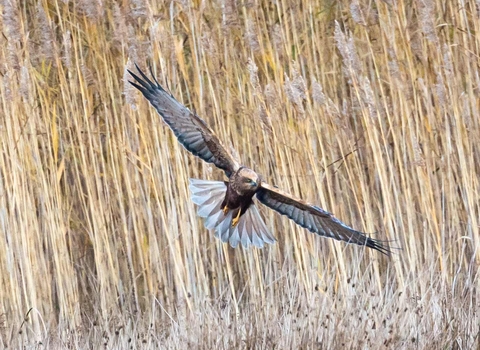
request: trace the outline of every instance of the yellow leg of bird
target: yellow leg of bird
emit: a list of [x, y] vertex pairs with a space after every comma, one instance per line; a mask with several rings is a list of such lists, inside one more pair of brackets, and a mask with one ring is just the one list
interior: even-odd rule
[[225, 205], [222, 210], [223, 210], [224, 215], [228, 215], [227, 214], [229, 210], [228, 206]]
[[241, 209], [239, 209], [238, 212], [237, 216], [232, 220], [232, 227], [235, 227], [237, 225], [240, 218]]

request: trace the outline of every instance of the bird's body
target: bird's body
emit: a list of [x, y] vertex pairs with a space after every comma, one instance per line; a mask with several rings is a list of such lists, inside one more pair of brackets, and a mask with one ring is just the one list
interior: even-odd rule
[[228, 183], [226, 184], [227, 188], [226, 194], [221, 206], [224, 212], [235, 211], [234, 217], [241, 217], [247, 210], [253, 202], [253, 197], [258, 189], [259, 187], [260, 177], [252, 170], [246, 167], [242, 167], [231, 175]]
[[265, 243], [272, 244], [276, 241], [266, 226], [256, 206], [256, 200], [294, 221], [299, 225], [319, 235], [372, 248], [389, 255], [389, 248], [380, 241], [373, 239], [341, 222], [330, 213], [316, 206], [296, 198], [266, 183], [259, 174], [247, 167], [240, 165], [224, 147], [214, 133], [200, 117], [189, 110], [161, 87], [157, 81], [153, 82], [137, 67], [142, 78], [129, 71], [136, 81], [132, 83], [149, 101], [173, 131], [181, 144], [193, 154], [223, 170], [229, 181], [213, 181], [190, 179], [190, 187], [193, 202], [198, 205], [198, 215], [205, 218], [205, 228], [214, 229], [216, 237], [234, 247], [238, 245], [263, 247]]

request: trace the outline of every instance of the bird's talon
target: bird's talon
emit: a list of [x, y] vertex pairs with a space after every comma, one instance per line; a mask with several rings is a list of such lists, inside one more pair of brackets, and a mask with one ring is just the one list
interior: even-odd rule
[[241, 210], [239, 210], [237, 215], [234, 219], [233, 217], [232, 223], [232, 227], [235, 227], [237, 225], [240, 218], [240, 216]]
[[226, 214], [227, 216], [227, 214], [229, 210], [229, 208], [225, 205], [222, 210], [225, 216]]
[[232, 227], [235, 227], [237, 224], [239, 220], [238, 218], [234, 218], [232, 221]]

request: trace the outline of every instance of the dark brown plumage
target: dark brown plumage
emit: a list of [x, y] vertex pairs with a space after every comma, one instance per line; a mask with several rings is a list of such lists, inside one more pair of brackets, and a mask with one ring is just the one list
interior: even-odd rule
[[173, 131], [181, 144], [193, 154], [223, 170], [228, 178], [229, 182], [190, 179], [190, 189], [192, 193], [192, 200], [199, 206], [198, 214], [205, 219], [205, 226], [209, 229], [215, 229], [215, 235], [223, 241], [228, 242], [235, 248], [239, 243], [246, 247], [253, 245], [261, 248], [266, 243], [273, 244], [275, 240], [262, 220], [254, 201], [254, 197], [267, 206], [292, 220], [299, 225], [316, 234], [355, 244], [367, 246], [388, 255], [390, 252], [389, 248], [380, 241], [373, 239], [341, 222], [330, 213], [316, 206], [296, 198], [264, 182], [260, 176], [253, 170], [239, 164], [225, 148], [213, 132], [202, 119], [188, 109], [160, 86], [156, 79], [152, 82], [137, 66], [140, 77], [129, 71], [135, 81], [130, 83], [139, 90], [157, 111]]

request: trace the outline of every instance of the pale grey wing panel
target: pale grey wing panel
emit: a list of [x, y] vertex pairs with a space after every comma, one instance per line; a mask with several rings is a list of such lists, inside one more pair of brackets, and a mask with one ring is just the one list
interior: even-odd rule
[[227, 176], [239, 169], [239, 165], [228, 151], [224, 148], [219, 140], [213, 132], [202, 119], [179, 102], [175, 98], [159, 85], [158, 81], [153, 82], [136, 66], [141, 78], [130, 71], [129, 72], [136, 82], [130, 82], [133, 86], [137, 88], [157, 111], [166, 123], [172, 130], [179, 141], [188, 151], [209, 163], [212, 163], [219, 168], [225, 171]]
[[266, 226], [255, 204], [252, 204], [240, 218], [236, 226], [232, 226], [232, 222], [234, 211], [230, 211], [225, 215], [221, 207], [227, 188], [225, 183], [220, 181], [211, 181], [194, 179], [190, 179], [190, 183], [189, 187], [192, 194], [192, 200], [198, 207], [198, 215], [205, 219], [204, 224], [207, 229], [214, 229], [217, 238], [235, 248], [240, 244], [246, 248], [253, 246], [261, 248], [266, 244], [271, 244], [275, 243], [275, 239]]
[[205, 219], [204, 225], [208, 229], [215, 229], [220, 223], [224, 221], [225, 217], [221, 207], [227, 189], [226, 184], [222, 181], [211, 181], [195, 179], [190, 179], [190, 183], [189, 188], [192, 194], [191, 199], [198, 207], [197, 215]]
[[318, 235], [332, 238], [346, 242], [366, 246], [377, 250], [384, 254], [388, 255], [390, 252], [389, 248], [380, 241], [368, 237], [365, 233], [355, 230], [339, 220], [332, 214], [316, 206], [296, 198], [276, 188], [262, 182], [261, 187], [256, 195], [257, 199], [263, 204], [267, 206], [281, 214], [286, 216], [299, 225]]
[[233, 248], [240, 244], [246, 248], [250, 246], [254, 246], [259, 248], [263, 248], [265, 244], [273, 244], [277, 241], [266, 226], [254, 202], [252, 203], [245, 213], [240, 218], [238, 224], [234, 227], [230, 226], [226, 237]]

